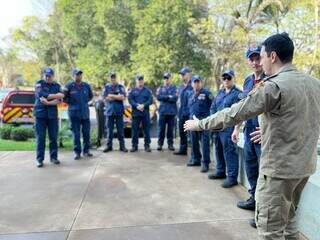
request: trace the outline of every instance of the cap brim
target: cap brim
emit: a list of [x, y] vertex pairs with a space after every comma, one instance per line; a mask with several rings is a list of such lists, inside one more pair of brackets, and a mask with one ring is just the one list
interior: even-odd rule
[[255, 54], [260, 56], [260, 52], [258, 51], [252, 51], [254, 52], [250, 52], [247, 56], [247, 58], [249, 58], [253, 55], [255, 55]]

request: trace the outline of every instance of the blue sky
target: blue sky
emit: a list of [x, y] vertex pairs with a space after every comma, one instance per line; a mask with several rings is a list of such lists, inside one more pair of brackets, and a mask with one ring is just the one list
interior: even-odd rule
[[5, 48], [7, 45], [4, 39], [9, 35], [10, 29], [15, 28], [21, 26], [22, 20], [25, 16], [35, 15], [43, 18], [47, 16], [52, 8], [54, 0], [1, 0], [0, 3], [0, 48]]

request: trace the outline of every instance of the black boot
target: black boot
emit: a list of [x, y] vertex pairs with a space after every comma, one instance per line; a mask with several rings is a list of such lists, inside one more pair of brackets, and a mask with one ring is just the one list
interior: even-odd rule
[[119, 151], [126, 153], [129, 151], [125, 148], [127, 147], [122, 146], [124, 147], [120, 147]]
[[171, 151], [175, 151], [175, 149], [173, 145], [171, 143], [168, 147], [169, 150]]
[[130, 151], [131, 152], [137, 152], [138, 151], [138, 147], [135, 146], [134, 145]]
[[109, 152], [113, 150], [111, 146], [108, 146], [104, 148], [103, 151], [104, 153]]
[[147, 152], [151, 152], [151, 150], [150, 146], [145, 146], [145, 151]]
[[241, 208], [242, 209], [248, 210], [255, 211], [255, 200], [253, 196], [251, 196], [248, 200], [244, 201], [240, 201], [237, 203], [237, 207]]

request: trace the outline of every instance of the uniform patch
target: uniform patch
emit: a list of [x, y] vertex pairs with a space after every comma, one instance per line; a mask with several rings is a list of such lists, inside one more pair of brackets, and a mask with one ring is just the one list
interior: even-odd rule
[[258, 88], [260, 88], [264, 86], [266, 84], [264, 83], [266, 82], [262, 81], [258, 83], [254, 86], [254, 87], [248, 94], [248, 96], [250, 96], [256, 92]]

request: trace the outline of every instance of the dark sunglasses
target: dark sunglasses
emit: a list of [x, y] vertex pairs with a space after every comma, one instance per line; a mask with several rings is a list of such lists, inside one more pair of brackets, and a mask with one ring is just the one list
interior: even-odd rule
[[223, 77], [223, 79], [222, 77], [223, 81], [231, 81], [233, 79], [230, 77]]

